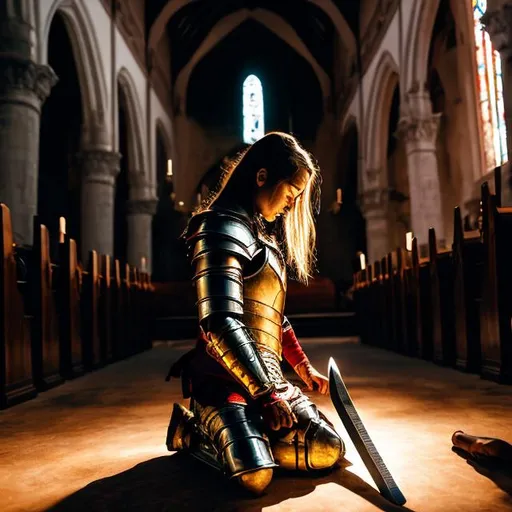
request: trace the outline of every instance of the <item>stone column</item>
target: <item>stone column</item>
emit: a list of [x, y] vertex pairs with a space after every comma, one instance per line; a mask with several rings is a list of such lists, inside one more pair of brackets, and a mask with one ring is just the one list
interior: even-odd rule
[[128, 242], [127, 255], [128, 263], [141, 268], [141, 258], [146, 258], [147, 270], [151, 274], [152, 244], [152, 220], [153, 216], [156, 212], [157, 200], [152, 198], [147, 199], [130, 199], [127, 204]]
[[112, 151], [97, 149], [98, 150], [88, 149], [83, 151], [77, 155], [77, 162], [82, 178], [81, 230], [81, 255], [83, 263], [87, 261], [88, 252], [94, 249], [100, 254], [113, 256], [114, 244], [114, 233], [113, 229], [114, 217], [114, 192], [115, 180], [120, 170], [120, 154]]
[[407, 160], [411, 208], [411, 218], [412, 230], [418, 241], [421, 254], [425, 254], [428, 247], [428, 231], [430, 227], [435, 228], [437, 241], [440, 247], [445, 246], [445, 238], [436, 149], [436, 140], [438, 132], [440, 114], [433, 114], [428, 93], [423, 91], [419, 93], [410, 93], [407, 114], [399, 120], [398, 133], [404, 138]]
[[21, 245], [31, 245], [33, 236], [33, 217], [37, 212], [37, 187], [39, 147], [40, 114], [41, 106], [58, 78], [49, 67], [36, 64], [32, 59], [32, 49], [31, 45], [32, 29], [29, 18], [31, 12], [26, 1], [14, 2], [7, 0], [0, 0], [0, 202], [7, 204], [11, 211], [15, 242]]
[[388, 190], [385, 188], [377, 187], [365, 191], [361, 196], [361, 210], [366, 221], [367, 247], [368, 254], [366, 256], [368, 264], [379, 261], [390, 251], [389, 242], [388, 196]]
[[494, 47], [500, 54], [502, 67], [505, 120], [507, 132], [507, 147], [510, 160], [512, 153], [512, 1], [507, 0], [493, 10], [491, 6], [480, 20], [489, 34]]

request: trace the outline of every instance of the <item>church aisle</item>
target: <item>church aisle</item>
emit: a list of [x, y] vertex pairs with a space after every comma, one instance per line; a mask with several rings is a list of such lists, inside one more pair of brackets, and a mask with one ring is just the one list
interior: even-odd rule
[[[512, 441], [512, 388], [481, 380], [477, 377], [359, 344], [353, 339], [303, 339], [303, 346], [317, 368], [326, 372], [328, 356], [334, 356], [343, 375], [355, 404], [376, 446], [408, 501], [404, 508], [391, 505], [375, 491], [371, 480], [351, 443], [347, 441], [347, 459], [353, 464], [346, 469], [315, 478], [289, 475], [277, 476], [261, 498], [247, 498], [212, 470], [189, 458], [178, 455], [170, 456], [164, 445], [166, 429], [173, 401], [180, 400], [180, 383], [164, 381], [170, 362], [187, 350], [191, 343], [160, 344], [152, 350], [67, 383], [31, 401], [0, 413], [0, 508], [3, 512], [57, 510], [74, 511], [232, 511], [327, 512], [339, 510], [350, 512], [409, 510], [420, 512], [496, 512], [512, 510], [512, 497], [451, 451], [451, 434], [458, 429], [474, 434], [498, 437]], [[327, 397], [316, 397], [317, 402], [346, 439], [346, 434]]]

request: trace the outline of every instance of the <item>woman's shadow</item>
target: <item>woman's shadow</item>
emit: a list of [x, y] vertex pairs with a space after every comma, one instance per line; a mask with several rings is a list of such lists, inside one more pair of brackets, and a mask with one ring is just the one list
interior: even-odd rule
[[362, 497], [382, 511], [411, 511], [407, 508], [394, 505], [381, 496], [374, 488], [352, 473], [344, 469], [351, 464], [347, 460], [344, 467], [324, 475], [280, 473], [276, 475], [264, 495], [257, 497], [250, 496], [241, 488], [226, 480], [223, 475], [191, 457], [185, 454], [174, 454], [153, 459], [139, 464], [130, 469], [116, 475], [95, 481], [64, 499], [47, 510], [47, 512], [78, 511], [159, 511], [216, 511], [221, 512], [248, 511], [255, 512], [288, 499], [307, 495], [313, 491], [317, 485], [335, 482], [352, 492]]

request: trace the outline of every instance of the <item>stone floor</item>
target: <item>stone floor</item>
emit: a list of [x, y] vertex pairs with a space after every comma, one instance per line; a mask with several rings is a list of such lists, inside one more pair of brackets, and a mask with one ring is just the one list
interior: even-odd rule
[[[302, 341], [313, 362], [325, 372], [329, 355], [335, 356], [357, 408], [374, 442], [408, 501], [404, 507], [393, 506], [381, 497], [352, 445], [348, 442], [347, 458], [353, 465], [321, 477], [278, 475], [262, 497], [250, 499], [212, 470], [189, 458], [168, 453], [163, 443], [172, 402], [180, 400], [179, 383], [163, 381], [170, 363], [188, 347], [187, 342], [159, 345], [152, 350], [67, 383], [31, 401], [0, 413], [0, 511], [266, 511], [350, 512], [403, 510], [427, 512], [495, 512], [512, 510], [512, 473], [470, 464], [451, 450], [451, 435], [457, 428], [473, 434], [499, 437], [512, 441], [512, 389], [422, 361], [363, 346], [350, 339], [308, 339]], [[327, 397], [314, 396], [342, 434], [346, 434]]]

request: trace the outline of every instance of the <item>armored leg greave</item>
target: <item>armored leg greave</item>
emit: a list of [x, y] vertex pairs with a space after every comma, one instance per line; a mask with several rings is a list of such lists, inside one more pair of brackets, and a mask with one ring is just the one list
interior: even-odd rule
[[290, 403], [298, 421], [296, 427], [270, 433], [270, 440], [264, 432], [265, 428], [259, 415], [248, 406], [234, 403], [227, 403], [220, 407], [202, 405], [194, 401], [192, 406], [193, 412], [175, 403], [167, 435], [167, 446], [169, 450], [189, 450], [195, 457], [224, 472], [229, 478], [233, 478], [246, 488], [255, 493], [261, 493], [271, 481], [273, 470], [277, 466], [289, 470], [312, 471], [333, 468], [345, 454], [344, 443], [327, 419], [305, 395], [299, 392]]

